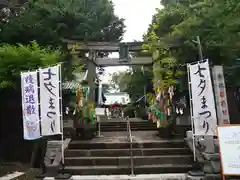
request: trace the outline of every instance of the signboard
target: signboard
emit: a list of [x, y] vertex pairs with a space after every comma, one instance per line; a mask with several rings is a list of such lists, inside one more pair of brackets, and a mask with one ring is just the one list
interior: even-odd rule
[[21, 79], [22, 99], [22, 105], [23, 123], [23, 127], [24, 139], [27, 140], [33, 140], [37, 139], [41, 137], [40, 133], [39, 118], [38, 94], [38, 86], [37, 75], [37, 71], [33, 71], [35, 72], [27, 72], [21, 73]]
[[197, 135], [216, 135], [216, 128], [217, 122], [215, 106], [213, 91], [212, 87], [212, 83], [209, 69], [209, 65], [208, 60], [203, 61], [193, 64], [188, 64], [188, 69], [190, 78], [189, 79], [189, 80], [191, 84], [191, 92], [190, 92], [192, 96], [192, 109], [193, 111], [192, 118], [194, 122], [194, 134]]
[[95, 108], [95, 115], [98, 116], [104, 116], [105, 114], [105, 108]]
[[223, 175], [229, 176], [234, 175], [240, 175], [240, 125], [230, 125], [228, 126], [222, 126], [218, 127], [218, 135], [220, 151], [221, 161], [222, 167], [222, 171]]
[[223, 69], [223, 66], [214, 66], [212, 69], [213, 79], [214, 89], [216, 102], [216, 106], [218, 119], [218, 123], [219, 125], [230, 124], [230, 120], [229, 116], [227, 98], [225, 84]]
[[42, 136], [48, 136], [52, 135], [61, 134], [60, 113], [60, 94], [59, 85], [60, 81], [59, 72], [60, 67], [58, 64], [57, 66], [45, 68], [39, 70], [40, 82], [40, 97], [41, 117], [41, 126]]

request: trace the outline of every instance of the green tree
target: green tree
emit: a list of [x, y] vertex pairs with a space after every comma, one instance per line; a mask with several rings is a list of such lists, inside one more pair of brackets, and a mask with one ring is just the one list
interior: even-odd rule
[[29, 1], [22, 12], [16, 15], [15, 14], [9, 17], [7, 22], [1, 24], [0, 28], [1, 30], [0, 38], [2, 43], [19, 43], [26, 44], [35, 39], [40, 45], [57, 45], [61, 44], [61, 38], [75, 39], [83, 41], [120, 41], [124, 30], [124, 26], [123, 19], [118, 18], [114, 13], [114, 7], [111, 1], [105, 0], [73, 0], [69, 1], [63, 0], [52, 0], [48, 1], [42, 0], [38, 0], [34, 1]]
[[[32, 44], [26, 45], [8, 45], [8, 44], [0, 46], [0, 113], [0, 128], [1, 126], [0, 133], [1, 139], [4, 139], [0, 143], [0, 147], [5, 147], [1, 154], [1, 160], [11, 160], [16, 161], [29, 162], [31, 151], [30, 152], [32, 142], [28, 142], [24, 141], [22, 137], [22, 133], [23, 129], [21, 128], [23, 122], [22, 118], [21, 95], [21, 87], [20, 72], [23, 71], [35, 70], [39, 67], [42, 67], [58, 63], [62, 58], [62, 53], [58, 50], [50, 50], [50, 48], [42, 48], [35, 42], [30, 43]], [[12, 143], [9, 147], [8, 145], [10, 141], [13, 142], [18, 142], [16, 146], [14, 145], [17, 143]]]
[[102, 84], [102, 92], [105, 93], [109, 93], [111, 86], [110, 88], [110, 84], [104, 84], [106, 83]]
[[[203, 0], [199, 1], [176, 1], [173, 3], [167, 3], [167, 1], [161, 1], [166, 6], [162, 9], [158, 9], [157, 13], [153, 17], [152, 23], [150, 25], [147, 34], [143, 36], [146, 41], [152, 41], [155, 43], [148, 44], [148, 48], [153, 51], [159, 51], [160, 53], [156, 60], [160, 61], [166, 58], [171, 59], [175, 59], [176, 64], [175, 67], [190, 62], [199, 60], [198, 50], [196, 44], [192, 41], [196, 39], [196, 36], [200, 36], [203, 49], [204, 57], [209, 59], [212, 64], [217, 64], [232, 65], [236, 64], [236, 60], [239, 56], [240, 50], [239, 42], [240, 38], [239, 27], [240, 23], [239, 19], [240, 5], [239, 1], [223, 0], [213, 1], [215, 0]], [[169, 68], [173, 70], [173, 67]]]
[[20, 72], [23, 71], [34, 70], [48, 65], [55, 64], [61, 60], [61, 52], [58, 50], [53, 51], [49, 49], [45, 48], [41, 48], [36, 42], [32, 42], [31, 44], [25, 46], [23, 45], [6, 45], [0, 46], [0, 89], [11, 88], [18, 90], [20, 89]]
[[111, 84], [113, 88], [118, 89], [122, 92], [127, 92], [132, 100], [137, 100], [137, 98], [144, 95], [144, 87], [146, 91], [146, 93], [153, 90], [152, 89], [152, 69], [148, 67], [142, 68], [137, 66], [133, 66], [131, 69], [124, 72], [114, 73], [112, 77]]

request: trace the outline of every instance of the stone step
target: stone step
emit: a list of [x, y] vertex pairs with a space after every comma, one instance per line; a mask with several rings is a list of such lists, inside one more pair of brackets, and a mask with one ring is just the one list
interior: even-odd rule
[[[120, 124], [112, 122], [110, 123], [101, 123], [101, 131], [105, 132], [122, 131], [126, 131], [127, 127], [126, 123], [122, 123]], [[149, 122], [145, 122], [147, 123], [131, 124], [130, 126], [132, 131], [136, 131], [140, 130], [147, 131], [153, 131], [153, 130], [157, 132], [158, 131], [158, 127], [157, 129], [156, 124]], [[192, 128], [188, 125], [176, 125], [174, 128], [174, 130], [176, 133], [181, 135], [181, 137], [185, 137], [186, 131]]]
[[[104, 132], [111, 132], [122, 131], [126, 131], [127, 129], [126, 127], [122, 127], [121, 129], [121, 127], [117, 128], [107, 127], [108, 128], [102, 127], [101, 126], [101, 131]], [[153, 127], [131, 127], [131, 131], [151, 131], [156, 130], [157, 132], [157, 128]]]
[[[116, 127], [114, 126], [119, 127], [127, 127], [127, 124], [101, 124], [101, 126], [106, 127]], [[129, 124], [133, 127], [138, 127], [140, 126], [143, 127], [141, 126], [146, 127], [156, 126], [156, 124]]]
[[[156, 127], [156, 125], [154, 124], [149, 124], [151, 125], [145, 124], [137, 124], [139, 125], [135, 124], [137, 125], [129, 125], [132, 127]], [[120, 125], [118, 124], [104, 125], [101, 124], [101, 127], [127, 127], [126, 123], [125, 126], [124, 124]]]
[[[126, 121], [111, 122], [111, 121], [109, 122], [101, 122], [101, 131], [104, 132], [123, 131], [126, 131], [127, 127]], [[157, 128], [156, 125], [148, 121], [132, 121], [134, 122], [130, 122], [130, 126], [132, 131], [138, 131], [140, 130], [145, 131], [149, 131], [156, 130], [157, 132]]]
[[[66, 151], [65, 157], [85, 157], [89, 156], [94, 157], [105, 156], [109, 157], [130, 156], [130, 149], [98, 149], [84, 150], [74, 149], [70, 149]], [[187, 148], [141, 148], [143, 149], [138, 148], [134, 148], [133, 151], [133, 156], [146, 156], [165, 155], [165, 154], [172, 155], [191, 154], [190, 150]]]
[[[65, 172], [71, 173], [73, 175], [111, 175], [130, 174], [131, 170], [130, 166], [65, 166]], [[186, 173], [190, 170], [192, 169], [192, 165], [176, 164], [166, 164], [158, 165], [160, 164], [156, 165], [150, 165], [138, 166], [134, 166], [134, 173], [137, 174], [156, 174], [161, 173], [165, 174], [170, 173]]]
[[[147, 174], [129, 175], [75, 175], [71, 177], [71, 180], [186, 180], [187, 175], [185, 174], [187, 173], [170, 173], [166, 174]], [[51, 178], [45, 177], [44, 180], [54, 180]]]
[[[109, 124], [111, 125], [107, 124], [109, 125], [101, 124], [101, 127], [127, 127], [127, 125], [125, 124]], [[135, 124], [133, 125], [129, 125], [132, 127], [156, 127], [156, 124]]]
[[[108, 121], [101, 121], [102, 124], [110, 125], [113, 124], [126, 124], [127, 121], [124, 120], [120, 121], [115, 121], [115, 122], [110, 120]], [[148, 120], [144, 121], [130, 121], [130, 124], [154, 124], [150, 121], [146, 121]]]
[[[100, 142], [82, 141], [75, 140], [69, 143], [68, 149], [129, 149], [130, 145], [130, 143], [128, 142]], [[133, 148], [181, 148], [186, 147], [186, 146], [183, 139], [173, 139], [175, 140], [170, 140], [152, 141], [147, 141], [139, 143], [140, 142], [133, 142], [132, 145]]]
[[[123, 156], [119, 157], [66, 157], [65, 160], [65, 165], [78, 166], [126, 166], [130, 165], [130, 159], [132, 159], [128, 156]], [[193, 156], [191, 155], [169, 155], [161, 155], [159, 156], [134, 156], [133, 158], [134, 166], [139, 166], [155, 164], [192, 164], [193, 162]]]
[[[158, 130], [156, 126], [131, 126], [131, 130], [134, 129], [152, 129], [156, 131]], [[126, 131], [127, 127], [128, 126], [101, 126], [101, 129], [125, 129]]]

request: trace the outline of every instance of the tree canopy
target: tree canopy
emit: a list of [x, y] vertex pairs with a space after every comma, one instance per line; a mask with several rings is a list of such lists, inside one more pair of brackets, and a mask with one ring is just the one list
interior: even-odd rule
[[114, 73], [112, 77], [111, 84], [114, 89], [118, 89], [122, 92], [124, 92], [128, 93], [131, 100], [138, 100], [136, 99], [144, 95], [144, 87], [147, 93], [148, 92], [152, 91], [152, 71], [151, 67], [146, 67], [142, 68], [138, 66], [133, 66], [132, 68], [124, 72], [122, 72]]
[[112, 2], [108, 0], [73, 0], [69, 1], [63, 0], [52, 0], [48, 1], [44, 0], [36, 0], [34, 1], [30, 1], [26, 4], [21, 12], [17, 13], [12, 13], [7, 17], [7, 21], [2, 21], [0, 27], [1, 32], [0, 37], [0, 42], [13, 44], [18, 43], [26, 44], [35, 39], [40, 45], [59, 45], [62, 38], [73, 39], [84, 41], [120, 41], [124, 30], [124, 20], [117, 17], [114, 13], [114, 7]]
[[52, 51], [52, 50], [45, 48], [41, 48], [36, 42], [32, 42], [31, 44], [25, 46], [23, 45], [15, 45], [17, 46], [10, 45], [6, 45], [0, 46], [0, 89], [3, 88], [11, 88], [18, 89], [19, 91], [20, 85], [20, 73], [21, 71], [25, 71], [37, 69], [40, 67], [43, 67], [48, 65], [55, 64], [60, 61], [61, 61], [61, 52], [57, 50]]
[[[38, 59], [41, 55], [44, 59], [48, 50], [53, 47], [55, 48], [62, 45], [62, 39], [76, 39], [82, 41], [120, 41], [124, 31], [124, 20], [117, 17], [114, 13], [114, 6], [112, 2], [108, 0], [73, 0], [69, 1], [63, 0], [52, 0], [48, 1], [44, 0], [19, 0], [15, 1], [7, 1], [1, 7], [0, 35], [1, 51], [2, 55], [0, 58], [2, 75], [0, 72], [1, 87], [4, 87], [6, 84], [11, 83], [12, 74], [10, 73], [9, 76], [3, 72], [14, 72], [19, 76], [20, 70], [34, 69], [33, 63], [37, 66], [45, 65], [50, 62], [44, 60], [44, 64]], [[79, 57], [73, 57], [64, 51], [63, 45], [58, 51], [58, 60], [65, 60], [64, 69], [64, 74], [70, 77], [73, 71], [80, 68]], [[17, 59], [18, 53], [22, 54]], [[32, 52], [36, 57], [31, 56]], [[21, 58], [26, 58], [25, 60]]]
[[[193, 62], [199, 60], [197, 45], [192, 40], [196, 40], [196, 36], [200, 36], [204, 57], [209, 59], [212, 65], [235, 65], [240, 53], [240, 29], [239, 31], [240, 23], [239, 17], [240, 7], [240, 1], [224, 0], [220, 0], [216, 1], [214, 0], [186, 1], [182, 0], [174, 1], [175, 0], [169, 1], [161, 0], [165, 8], [159, 9], [153, 17], [152, 22], [149, 26], [148, 32], [144, 36], [144, 41], [152, 41], [155, 43], [148, 44], [148, 48], [152, 50], [154, 53], [158, 52], [158, 56], [154, 59], [160, 63], [163, 61], [168, 64], [174, 59], [175, 65], [163, 69], [166, 70], [174, 70], [174, 67], [178, 67], [179, 70], [179, 65], [184, 65], [189, 62]], [[169, 47], [169, 39], [178, 41], [178, 47]], [[162, 64], [160, 68], [163, 68]], [[153, 44], [157, 44], [157, 46]]]

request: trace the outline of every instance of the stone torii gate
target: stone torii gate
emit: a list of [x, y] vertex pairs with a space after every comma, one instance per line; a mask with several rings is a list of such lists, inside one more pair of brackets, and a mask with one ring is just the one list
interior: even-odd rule
[[[88, 65], [88, 75], [87, 80], [90, 87], [89, 98], [90, 101], [94, 101], [95, 97], [95, 86], [96, 72], [96, 68], [97, 66], [102, 67], [110, 66], [139, 65], [152, 65], [153, 62], [152, 57], [130, 57], [130, 53], [133, 52], [140, 52], [142, 49], [143, 42], [128, 42], [124, 43], [116, 42], [88, 42], [86, 43], [73, 40], [63, 40], [63, 42], [67, 43], [67, 48], [70, 50], [74, 49], [73, 55], [77, 55], [81, 52], [89, 53], [89, 55], [84, 61], [83, 59], [83, 63]], [[119, 54], [119, 58], [115, 58], [99, 57], [99, 53], [104, 53], [102, 52], [107, 53], [118, 52]]]

